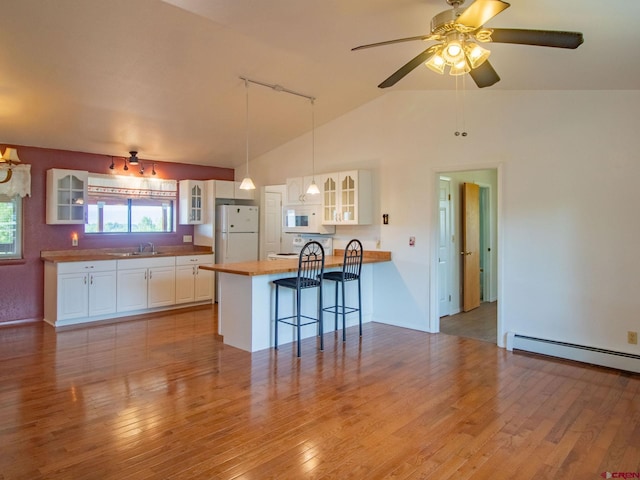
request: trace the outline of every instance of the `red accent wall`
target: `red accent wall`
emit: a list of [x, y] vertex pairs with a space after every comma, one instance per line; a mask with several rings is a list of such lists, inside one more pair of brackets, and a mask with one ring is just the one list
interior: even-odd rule
[[[44, 289], [44, 267], [40, 257], [41, 250], [62, 250], [71, 249], [71, 233], [77, 231], [80, 249], [132, 247], [145, 242], [152, 242], [157, 245], [183, 245], [182, 236], [193, 234], [193, 226], [178, 225], [176, 233], [92, 235], [85, 235], [83, 225], [49, 225], [45, 224], [46, 188], [46, 171], [51, 168], [73, 169], [105, 174], [114, 173], [109, 168], [111, 156], [23, 146], [10, 145], [16, 148], [22, 164], [31, 164], [31, 196], [23, 199], [24, 228], [23, 233], [23, 262], [0, 262], [0, 323], [21, 320], [42, 320], [44, 309], [43, 303]], [[209, 179], [234, 180], [234, 169], [165, 162], [148, 162], [139, 156], [145, 167], [145, 176], [150, 175], [152, 163], [156, 165], [156, 178], [205, 180]], [[115, 158], [117, 174], [139, 176], [138, 167], [131, 167], [128, 172], [122, 170], [124, 162], [122, 158]], [[2, 152], [7, 145], [1, 145]]]

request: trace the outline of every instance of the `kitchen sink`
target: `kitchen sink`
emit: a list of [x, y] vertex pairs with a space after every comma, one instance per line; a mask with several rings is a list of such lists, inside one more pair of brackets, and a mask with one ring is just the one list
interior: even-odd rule
[[155, 252], [119, 252], [109, 253], [108, 255], [112, 256], [123, 257], [134, 257], [132, 256], [139, 257], [154, 256], [163, 254], [163, 252], [153, 251]]

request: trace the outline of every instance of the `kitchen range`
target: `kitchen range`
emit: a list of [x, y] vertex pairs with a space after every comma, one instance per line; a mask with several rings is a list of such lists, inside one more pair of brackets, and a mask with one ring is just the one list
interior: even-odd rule
[[313, 240], [319, 242], [322, 246], [324, 250], [325, 256], [329, 256], [333, 255], [333, 239], [332, 237], [317, 235], [306, 235], [304, 236], [296, 236], [292, 241], [292, 251], [283, 253], [271, 253], [266, 257], [270, 260], [287, 259], [294, 259], [299, 256], [300, 252], [306, 243]]

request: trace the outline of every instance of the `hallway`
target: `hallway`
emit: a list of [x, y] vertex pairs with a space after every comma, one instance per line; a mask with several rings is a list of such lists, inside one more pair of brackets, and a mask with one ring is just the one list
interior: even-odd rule
[[464, 312], [449, 316], [441, 317], [440, 322], [440, 332], [446, 334], [476, 339], [496, 344], [497, 340], [497, 301], [495, 302], [485, 302], [481, 303], [480, 307], [465, 313]]

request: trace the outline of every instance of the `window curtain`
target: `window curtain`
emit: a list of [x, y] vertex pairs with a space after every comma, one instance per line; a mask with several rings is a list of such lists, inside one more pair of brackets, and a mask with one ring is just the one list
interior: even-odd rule
[[143, 177], [135, 177], [112, 175], [89, 174], [88, 181], [88, 194], [91, 196], [112, 196], [137, 198], [170, 199], [175, 199], [177, 195], [177, 180], [162, 179]]
[[0, 164], [0, 181], [5, 180], [10, 168], [12, 171], [12, 177], [7, 183], [0, 183], [0, 195], [5, 196], [10, 198], [16, 196], [24, 197], [31, 195], [31, 180], [30, 169], [31, 165], [16, 165], [10, 166], [6, 164]]

